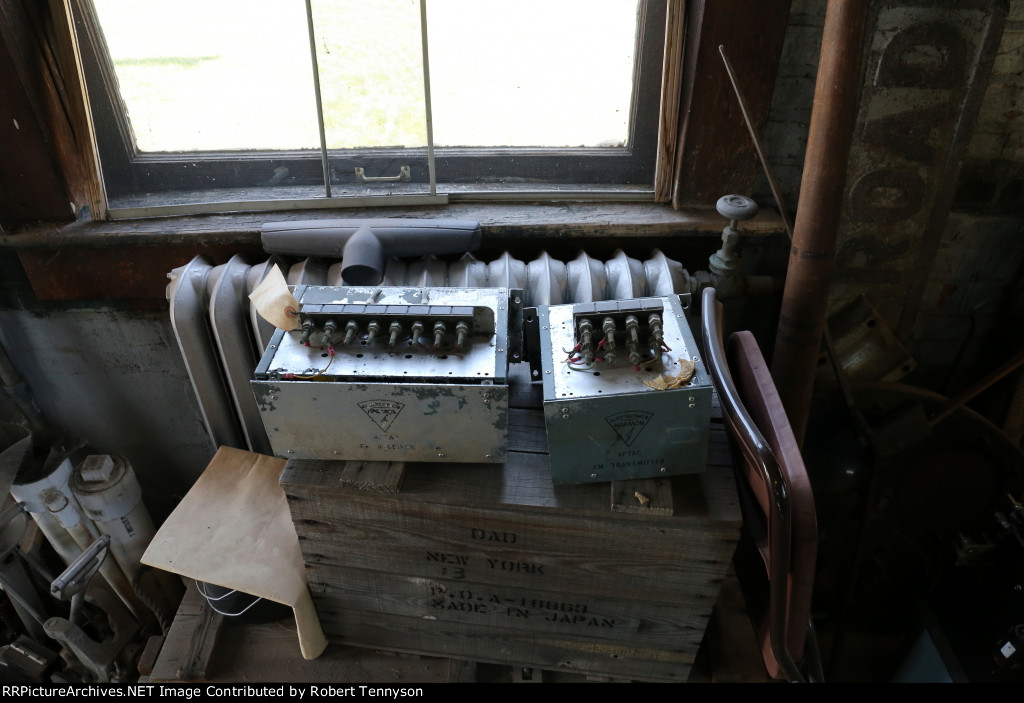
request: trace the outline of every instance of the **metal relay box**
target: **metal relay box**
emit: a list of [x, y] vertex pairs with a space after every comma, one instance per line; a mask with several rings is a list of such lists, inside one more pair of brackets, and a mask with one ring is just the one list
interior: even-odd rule
[[565, 484], [658, 477], [703, 472], [706, 466], [713, 385], [702, 362], [679, 295], [663, 297], [538, 307], [543, 404], [553, 483]]
[[307, 459], [501, 463], [507, 453], [508, 365], [521, 355], [522, 291], [499, 288], [413, 288], [298, 286], [293, 293], [300, 304], [298, 316], [302, 329], [276, 332], [255, 372], [252, 387], [274, 454], [291, 459]]

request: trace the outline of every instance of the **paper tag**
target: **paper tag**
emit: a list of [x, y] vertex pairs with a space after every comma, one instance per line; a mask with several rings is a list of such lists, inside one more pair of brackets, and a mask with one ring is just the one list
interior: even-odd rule
[[276, 328], [288, 331], [299, 328], [298, 313], [300, 305], [291, 292], [283, 275], [278, 266], [274, 265], [271, 270], [250, 295], [249, 298], [259, 314]]

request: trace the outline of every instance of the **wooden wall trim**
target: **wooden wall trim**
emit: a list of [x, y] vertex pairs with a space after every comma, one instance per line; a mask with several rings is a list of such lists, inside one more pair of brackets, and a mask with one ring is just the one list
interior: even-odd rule
[[77, 138], [78, 152], [85, 178], [85, 188], [92, 219], [104, 221], [107, 217], [107, 198], [89, 97], [77, 34], [74, 29], [77, 20], [75, 0], [48, 0], [53, 21], [55, 50], [63, 72], [64, 84], [69, 96], [68, 106], [70, 123]]
[[666, 203], [671, 201], [673, 185], [673, 170], [676, 159], [680, 104], [680, 97], [682, 92], [683, 58], [685, 43], [685, 28], [686, 4], [685, 0], [669, 0], [667, 7], [661, 98], [659, 118], [657, 157], [654, 185], [656, 202]]
[[756, 3], [719, 0], [689, 0], [686, 21], [686, 55], [684, 64], [683, 91], [672, 198], [674, 208], [711, 207], [723, 194], [736, 193], [749, 195], [760, 169], [756, 154], [719, 52], [719, 46], [724, 45], [744, 91], [757, 131], [761, 132], [767, 122], [792, 0], [766, 0]]
[[73, 204], [81, 182], [75, 146], [66, 118], [61, 87], [53, 72], [54, 64], [46, 43], [46, 24], [48, 16], [44, 7], [21, 0], [0, 0], [0, 155], [0, 226], [9, 228], [19, 223], [41, 220], [70, 220], [74, 218]]

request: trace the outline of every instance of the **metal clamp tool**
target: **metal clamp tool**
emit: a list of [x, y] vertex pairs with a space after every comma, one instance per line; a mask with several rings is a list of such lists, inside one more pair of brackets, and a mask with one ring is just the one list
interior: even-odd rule
[[[44, 623], [45, 632], [69, 651], [96, 681], [101, 683], [124, 680], [129, 667], [127, 663], [135, 658], [137, 646], [133, 642], [141, 626], [119, 599], [110, 590], [90, 586], [92, 578], [99, 570], [109, 552], [110, 540], [109, 536], [102, 536], [94, 542], [57, 577], [51, 582], [50, 591], [55, 598], [72, 601], [69, 619], [54, 617]], [[98, 607], [107, 618], [109, 632], [100, 642], [89, 636], [82, 627], [83, 605], [86, 599]]]

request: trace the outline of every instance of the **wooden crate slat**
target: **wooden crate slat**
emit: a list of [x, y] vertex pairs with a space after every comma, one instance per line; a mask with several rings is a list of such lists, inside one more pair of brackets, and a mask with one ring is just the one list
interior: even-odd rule
[[710, 616], [709, 612], [680, 604], [642, 600], [637, 601], [606, 595], [583, 595], [540, 586], [533, 588], [518, 588], [503, 584], [483, 584], [457, 580], [414, 577], [361, 569], [341, 568], [319, 565], [309, 568], [318, 607], [393, 614], [434, 621], [528, 628], [539, 636], [554, 634], [628, 645], [638, 640], [671, 648], [699, 644]]
[[636, 513], [642, 515], [654, 515], [669, 516], [673, 515], [674, 509], [672, 481], [667, 479], [643, 479], [624, 481], [611, 481], [611, 488], [610, 509], [614, 512]]
[[[554, 510], [561, 514], [608, 516], [608, 482], [563, 486], [552, 485], [547, 455], [511, 451], [504, 465], [476, 464], [407, 464], [401, 494], [404, 501], [465, 506], [506, 506], [519, 510]], [[704, 473], [673, 477], [675, 518], [694, 522], [719, 521], [736, 524], [738, 517], [735, 485], [730, 462], [725, 457], [720, 461], [711, 462]], [[333, 494], [343, 489], [338, 471], [329, 469], [329, 462], [289, 461], [282, 475], [281, 482], [286, 494], [294, 494], [302, 485], [317, 495]], [[646, 515], [635, 519], [649, 519]]]
[[[635, 598], [641, 588], [645, 598], [673, 603], [680, 607], [706, 607], [714, 598], [721, 583], [720, 572], [728, 557], [724, 551], [708, 555], [712, 558], [691, 560], [670, 566], [660, 563], [633, 562], [626, 565], [618, 562], [587, 557], [558, 559], [547, 555], [516, 555], [509, 559], [428, 550], [393, 552], [375, 557], [371, 551], [362, 548], [347, 552], [322, 543], [311, 544], [307, 562], [311, 587], [329, 577], [314, 571], [314, 567], [367, 568], [379, 567], [386, 560], [383, 571], [400, 574], [416, 574], [434, 578], [465, 578], [467, 574], [483, 583], [543, 588], [549, 590], [561, 587], [566, 594], [599, 594], [626, 599]], [[554, 578], [545, 579], [543, 587], [537, 584], [537, 573], [556, 573]], [[659, 576], [675, 579], [671, 582], [655, 582]], [[489, 566], [508, 561], [507, 568]]]
[[297, 528], [305, 562], [441, 578], [456, 575], [483, 583], [510, 584], [555, 589], [571, 593], [607, 593], [629, 599], [642, 586], [645, 599], [685, 602], [694, 597], [712, 597], [735, 549], [737, 533], [721, 529], [660, 530], [636, 525], [631, 528], [593, 521], [574, 521], [552, 515], [523, 523], [522, 517], [506, 511], [441, 511], [405, 512], [409, 507], [395, 503], [358, 506], [352, 500], [354, 519], [342, 521], [303, 517], [306, 513], [296, 510]]
[[399, 491], [404, 478], [405, 462], [371, 461], [346, 461], [339, 480], [342, 485], [350, 486], [360, 489], [393, 492]]
[[332, 609], [324, 606], [320, 616], [329, 640], [346, 645], [386, 649], [433, 656], [444, 656], [498, 664], [508, 664], [549, 670], [600, 675], [632, 680], [675, 682], [687, 681], [698, 648], [688, 645], [678, 650], [644, 646], [640, 639], [631, 644], [608, 643], [569, 637], [541, 636], [531, 630], [459, 623], [431, 622], [425, 628], [422, 618]]

